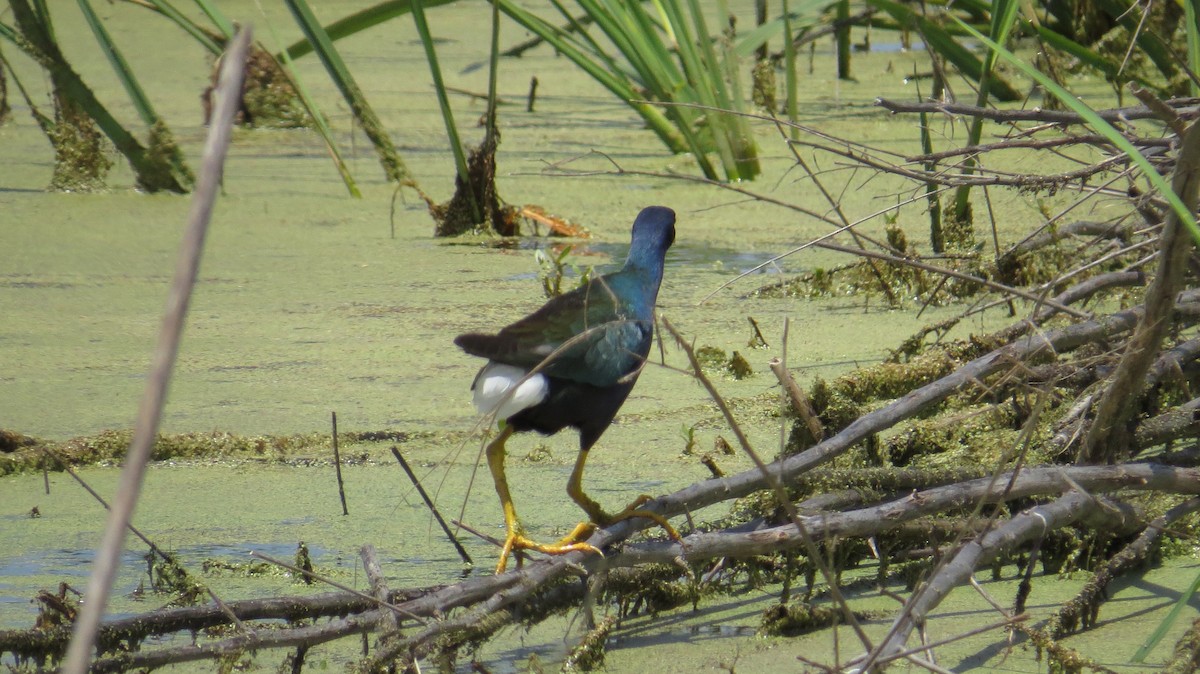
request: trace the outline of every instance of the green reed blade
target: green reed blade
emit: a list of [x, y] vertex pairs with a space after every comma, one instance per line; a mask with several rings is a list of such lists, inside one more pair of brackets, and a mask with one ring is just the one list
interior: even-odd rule
[[473, 222], [483, 224], [483, 212], [475, 197], [475, 192], [470, 176], [463, 146], [459, 138], [433, 42], [422, 4], [422, 0], [413, 0], [411, 12], [426, 53], [426, 59], [431, 71], [437, 97], [455, 161], [458, 177], [467, 195], [472, 211]]
[[19, 33], [15, 44], [49, 73], [60, 94], [69, 98], [87, 114], [127, 160], [134, 171], [139, 185], [150, 191], [165, 190], [182, 193], [187, 191], [191, 181], [191, 174], [181, 174], [173, 170], [164, 171], [163, 165], [155, 161], [132, 133], [119, 122], [99, 100], [66, 59], [57, 43], [53, 39], [54, 32], [44, 5], [37, 9], [25, 0], [9, 0]]
[[291, 11], [298, 25], [315, 48], [319, 58], [374, 147], [389, 181], [400, 183], [409, 178], [409, 173], [384, 126], [370, 105], [324, 29], [317, 20], [306, 0], [284, 0], [285, 4]]
[[[334, 41], [350, 36], [395, 18], [408, 14], [411, 10], [411, 0], [388, 0], [353, 13], [323, 27], [330, 39]], [[299, 58], [313, 52], [313, 45], [306, 38], [289, 45], [285, 51], [293, 59]], [[429, 8], [451, 3], [457, 0], [423, 0], [423, 7]], [[278, 59], [282, 54], [277, 54]]]
[[1175, 214], [1189, 231], [1196, 242], [1200, 245], [1200, 229], [1193, 214], [1174, 191], [1168, 179], [1161, 175], [1146, 158], [1118, 129], [1098, 115], [1095, 111], [1048, 77], [1002, 46], [997, 44], [964, 22], [956, 19], [960, 27], [993, 50], [1010, 65], [1037, 82], [1069, 108], [1081, 116], [1093, 129], [1126, 154], [1130, 161], [1140, 168], [1145, 178], [1159, 195], [1167, 201]]
[[[281, 59], [275, 60], [293, 86], [302, 104], [313, 121], [315, 127], [325, 144], [333, 163], [349, 193], [352, 197], [361, 198], [361, 193], [351, 173], [342, 156], [326, 119], [308, 92], [297, 72], [288, 53], [285, 49], [280, 53]], [[264, 11], [262, 19], [276, 46], [280, 43], [275, 27], [267, 18]]]
[[[180, 12], [169, 3], [164, 0], [147, 0], [153, 10], [158, 12], [186, 32], [197, 42], [213, 55], [218, 57], [223, 51], [221, 45], [213, 39], [212, 35], [197, 23]], [[225, 40], [230, 36], [225, 34]]]
[[653, 105], [640, 102], [644, 97], [634, 89], [633, 83], [620, 71], [606, 69], [604, 61], [592, 57], [572, 39], [553, 25], [519, 6], [511, 0], [495, 0], [506, 15], [545, 41], [583, 70], [599, 83], [634, 109], [672, 152], [689, 152], [690, 148], [684, 132], [673, 124], [662, 110]]
[[126, 91], [138, 114], [146, 125], [151, 125], [157, 122], [159, 118], [132, 70], [99, 17], [95, 12], [89, 0], [77, 0], [78, 6], [101, 49], [115, 71], [120, 82]]
[[1183, 610], [1187, 608], [1192, 598], [1200, 588], [1200, 573], [1194, 579], [1188, 589], [1181, 594], [1168, 613], [1156, 628], [1135, 653], [1130, 660], [1135, 663], [1142, 663], [1153, 648], [1157, 645], [1179, 618]]

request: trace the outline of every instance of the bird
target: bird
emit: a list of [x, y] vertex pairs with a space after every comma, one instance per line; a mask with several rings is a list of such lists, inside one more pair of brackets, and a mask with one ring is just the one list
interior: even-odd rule
[[[486, 448], [486, 458], [504, 513], [507, 534], [495, 573], [503, 573], [510, 555], [517, 550], [531, 550], [558, 555], [580, 550], [603, 554], [586, 542], [596, 527], [633, 517], [646, 517], [655, 521], [677, 540], [679, 536], [661, 515], [639, 509], [650, 497], [641, 496], [619, 514], [610, 515], [582, 489], [582, 475], [588, 454], [611, 423], [637, 381], [651, 348], [654, 331], [654, 309], [663, 274], [666, 253], [675, 240], [675, 211], [660, 205], [642, 209], [633, 222], [631, 245], [622, 269], [590, 280], [578, 288], [548, 300], [540, 309], [492, 334], [472, 333], [458, 335], [453, 342], [469, 355], [487, 359], [472, 383], [473, 401], [480, 414], [493, 414], [501, 430]], [[505, 472], [505, 443], [514, 432], [534, 431], [549, 436], [569, 427], [578, 430], [580, 451], [567, 485], [567, 493], [589, 517], [558, 543], [539, 544], [526, 537], [517, 517]]]

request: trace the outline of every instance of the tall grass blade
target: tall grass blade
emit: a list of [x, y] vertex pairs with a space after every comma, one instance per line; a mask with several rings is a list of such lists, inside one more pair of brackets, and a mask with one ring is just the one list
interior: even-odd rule
[[153, 107], [133, 72], [88, 0], [77, 0], [78, 6], [101, 49], [116, 73], [141, 119], [149, 126], [160, 120]]
[[799, 138], [798, 89], [796, 67], [796, 49], [793, 37], [793, 30], [792, 15], [789, 9], [789, 0], [783, 0], [784, 57], [786, 113], [789, 123], [789, 135], [794, 141]]
[[[559, 0], [550, 0], [560, 14], [566, 17], [572, 33], [558, 27], [509, 0], [494, 0], [505, 14], [548, 43], [636, 110], [673, 152], [690, 152], [707, 178], [721, 179], [708, 154], [717, 153], [726, 180], [752, 179], [759, 171], [757, 152], [747, 121], [737, 113], [747, 108], [740, 86], [736, 51], [728, 38], [709, 31], [699, 0], [661, 0], [647, 4], [625, 0], [576, 0], [578, 4], [611, 47], [601, 46], [563, 6]], [[723, 3], [717, 3], [720, 17], [729, 15]], [[652, 102], [669, 103], [661, 108]], [[608, 53], [613, 48], [620, 58]]]
[[[1170, 45], [1152, 31], [1144, 30], [1142, 25], [1143, 13], [1149, 11], [1149, 7], [1131, 0], [1092, 0], [1096, 6], [1092, 11], [1098, 9], [1106, 14], [1133, 37], [1139, 50], [1149, 58], [1168, 83], [1179, 75], [1179, 60]], [[1185, 0], [1181, 3], [1185, 6], [1193, 4], [1195, 0]], [[1169, 93], [1167, 89], [1159, 87], [1160, 93]]]
[[1057, 32], [1039, 24], [1034, 27], [1040, 40], [1049, 46], [1065, 53], [1078, 60], [1082, 64], [1100, 71], [1110, 80], [1117, 81], [1122, 79], [1135, 81], [1145, 87], [1152, 89], [1158, 89], [1157, 85], [1134, 73], [1121, 71], [1122, 65], [1120, 61], [1103, 55]]
[[1183, 610], [1187, 608], [1192, 598], [1200, 588], [1200, 574], [1198, 574], [1187, 589], [1182, 593], [1169, 612], [1156, 628], [1135, 653], [1130, 660], [1135, 663], [1142, 663], [1151, 651], [1162, 639], [1179, 618]]
[[1003, 47], [997, 44], [965, 23], [958, 20], [959, 26], [994, 51], [1010, 65], [1037, 82], [1069, 108], [1083, 118], [1091, 127], [1124, 153], [1139, 168], [1156, 193], [1166, 200], [1176, 215], [1192, 235], [1193, 239], [1200, 245], [1200, 231], [1195, 216], [1172, 189], [1171, 185], [1121, 132], [1101, 117], [1092, 109], [1048, 77]]
[[[690, 26], [683, 19], [674, 3], [658, 6], [663, 13], [674, 10], [674, 14], [664, 17], [663, 21], [673, 27], [663, 33], [675, 39], [670, 45], [659, 38], [659, 27], [640, 5], [634, 4], [636, 11], [630, 13], [638, 21], [626, 24], [597, 21], [610, 39], [615, 37], [623, 55], [634, 67], [634, 83], [643, 83], [655, 100], [697, 104], [719, 108], [711, 97], [705, 97], [703, 88], [693, 87], [690, 83], [703, 80], [703, 72]], [[732, 161], [732, 152], [724, 151], [716, 139], [719, 135], [719, 122], [715, 117], [708, 119], [700, 109], [684, 106], [669, 106], [665, 112], [687, 144], [687, 150], [694, 157], [705, 176], [715, 180], [720, 178], [708, 155], [715, 147], [728, 167]], [[621, 18], [621, 6], [610, 1], [608, 13]]]
[[[211, 33], [194, 21], [179, 11], [169, 3], [164, 0], [146, 0], [151, 7], [186, 32], [214, 56], [219, 56], [223, 51], [221, 46]], [[228, 39], [228, 35], [223, 35], [224, 39]]]
[[149, 191], [164, 190], [185, 193], [192, 182], [191, 174], [176, 174], [173, 167], [162, 163], [158, 158], [151, 156], [132, 133], [118, 122], [69, 64], [53, 37], [54, 32], [44, 5], [37, 9], [26, 0], [9, 0], [19, 30], [3, 33], [20, 49], [48, 72], [57, 94], [68, 99], [88, 116], [128, 161], [135, 174], [139, 186]]
[[230, 40], [234, 35], [236, 31], [233, 22], [220, 11], [212, 0], [192, 0], [195, 4], [205, 15], [220, 32], [225, 41]]
[[[411, 12], [411, 0], [390, 0], [360, 10], [323, 27], [331, 41], [336, 41]], [[313, 52], [314, 48], [311, 42], [306, 39], [290, 44], [285, 51], [293, 60]], [[423, 0], [423, 6], [427, 8], [448, 4], [457, 0]], [[283, 61], [282, 53], [276, 55], [278, 60]]]
[[850, 37], [851, 27], [849, 23], [850, 12], [849, 7], [849, 0], [839, 0], [836, 4], [836, 20], [835, 38], [837, 61], [837, 78], [844, 80], [853, 80], [851, 72], [851, 44]]
[[[994, 44], [1005, 45], [1016, 20], [1019, 3], [1015, 0], [996, 0], [993, 4], [989, 32], [989, 36]], [[995, 66], [997, 55], [994, 50], [989, 50], [985, 56], [978, 80], [978, 88], [976, 106], [981, 108], [987, 106], [992, 85], [996, 79]], [[962, 185], [956, 189], [954, 204], [955, 230], [966, 231], [971, 224], [970, 195], [972, 188], [968, 185]], [[968, 146], [978, 146], [982, 135], [983, 117], [975, 117], [968, 131]], [[978, 162], [974, 156], [968, 156], [962, 164], [961, 174], [969, 176], [973, 174]]]
[[[683, 130], [675, 126], [662, 109], [643, 101], [644, 96], [634, 89], [633, 83], [626, 74], [617, 69], [609, 70], [605, 61], [590, 56], [588, 52], [576, 45], [575, 41], [555, 26], [521, 7], [511, 0], [494, 0], [506, 15], [542, 39], [590, 75], [595, 80], [633, 108], [672, 152], [688, 152], [692, 150]], [[705, 171], [705, 176], [714, 177], [709, 171]]]
[[[938, 53], [965, 76], [977, 82], [982, 78], [984, 70], [984, 63], [944, 28], [920, 14], [909, 5], [889, 0], [865, 0], [867, 4], [883, 11], [892, 16], [900, 26], [907, 26], [919, 33], [930, 48]], [[1004, 79], [994, 75], [989, 87], [991, 95], [1002, 101], [1019, 101], [1023, 96]]]
[[371, 141], [389, 181], [400, 183], [409, 178], [409, 173], [384, 126], [373, 110], [327, 34], [312, 12], [306, 0], [284, 0], [300, 28], [316, 49], [317, 54], [334, 83], [342, 94], [355, 117]]
[[[0, 50], [0, 65], [6, 68], [13, 82], [17, 88], [42, 132], [48, 136], [53, 132], [54, 120], [40, 111], [19, 77], [5, 56], [3, 50]], [[17, 34], [12, 27], [0, 23], [0, 36], [10, 39]]]
[[492, 3], [491, 30], [491, 42], [490, 47], [487, 100], [486, 133], [493, 138], [497, 131], [496, 118], [499, 60], [500, 12], [496, 5]]
[[413, 0], [411, 12], [423, 44], [433, 79], [437, 97], [455, 161], [457, 173], [470, 204], [473, 220], [477, 224], [483, 224], [483, 211], [476, 199], [464, 149], [459, 138], [433, 42], [422, 4], [422, 0]]
[[150, 129], [150, 141], [152, 153], [170, 165], [170, 172], [184, 178], [188, 185], [193, 181], [192, 174], [186, 163], [181, 150], [175, 142], [164, 120], [158, 115], [131, 68], [91, 5], [90, 0], [76, 0], [80, 10], [93, 33], [99, 46], [112, 66], [141, 119]]
[[1200, 94], [1200, 86], [1194, 77], [1200, 72], [1200, 13], [1197, 9], [1195, 2], [1184, 2], [1185, 18], [1185, 30], [1187, 50], [1187, 66], [1192, 76], [1190, 84], [1190, 90], [1193, 96]]
[[[738, 170], [743, 179], [755, 179], [761, 172], [758, 149], [748, 117], [737, 113], [751, 109], [751, 103], [747, 101], [744, 89], [741, 82], [741, 65], [736, 55], [730, 38], [724, 38], [720, 44], [722, 61], [728, 81], [732, 107], [726, 117], [733, 122], [729, 128], [734, 134], [732, 140], [735, 152], [735, 157], [739, 163]], [[721, 0], [720, 4], [726, 16], [733, 16], [725, 6], [727, 0]]]
[[[276, 61], [293, 86], [302, 104], [311, 118], [318, 133], [322, 138], [338, 173], [351, 196], [355, 198], [361, 198], [361, 193], [347, 165], [342, 157], [327, 121], [310, 95], [296, 71], [294, 64], [286, 50], [279, 52], [282, 60]], [[273, 42], [277, 45], [281, 43], [273, 24], [267, 20], [264, 11], [262, 19], [272, 37]]]
[[[796, 31], [817, 25], [821, 22], [823, 9], [830, 4], [830, 0], [792, 0], [783, 3], [781, 15], [741, 35], [737, 41], [734, 52], [739, 58], [747, 58], [753, 55], [758, 48], [781, 34], [794, 35]], [[785, 55], [787, 48], [785, 43]]]

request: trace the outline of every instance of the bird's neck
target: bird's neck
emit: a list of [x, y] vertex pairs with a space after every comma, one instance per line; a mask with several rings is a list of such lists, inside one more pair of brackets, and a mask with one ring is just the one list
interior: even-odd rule
[[643, 277], [650, 277], [657, 280], [655, 286], [662, 276], [665, 256], [663, 251], [657, 250], [655, 246], [641, 245], [635, 241], [631, 247], [624, 266], [625, 270]]
[[647, 256], [636, 256], [631, 254], [622, 270], [623, 275], [636, 278], [639, 286], [646, 289], [652, 294], [656, 295], [663, 276], [663, 265], [660, 259], [642, 259]]

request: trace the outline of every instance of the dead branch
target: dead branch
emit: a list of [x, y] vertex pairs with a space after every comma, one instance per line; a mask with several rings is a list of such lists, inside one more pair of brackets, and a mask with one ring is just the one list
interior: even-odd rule
[[1033, 508], [1015, 517], [978, 540], [966, 543], [959, 551], [913, 598], [902, 615], [892, 627], [889, 636], [866, 659], [863, 668], [868, 670], [878, 657], [903, 650], [911, 633], [953, 589], [963, 583], [980, 566], [1006, 551], [1024, 542], [1043, 535], [1047, 532], [1087, 517], [1101, 517], [1100, 524], [1122, 521], [1113, 509], [1101, 507], [1098, 501], [1087, 493], [1071, 492], [1051, 503]]
[[799, 387], [781, 359], [775, 358], [770, 361], [769, 367], [776, 376], [792, 404], [792, 409], [804, 423], [804, 427], [808, 433], [808, 445], [817, 444], [824, 436], [824, 429], [820, 420], [813, 409], [811, 401], [805, 392]]
[[[436, 616], [452, 616], [426, 625], [418, 632], [384, 643], [373, 656], [377, 664], [422, 657], [439, 643], [453, 643], [471, 636], [477, 637], [547, 605], [575, 601], [584, 594], [583, 584], [570, 581], [572, 576], [642, 563], [741, 557], [790, 549], [801, 545], [794, 524], [748, 530], [744, 528], [692, 533], [682, 544], [662, 540], [614, 548], [643, 526], [640, 520], [627, 520], [597, 533], [590, 542], [608, 550], [606, 558], [577, 554], [529, 563], [522, 571], [478, 578], [417, 594], [390, 593], [402, 625]], [[1002, 490], [1007, 479], [985, 478], [922, 489], [911, 494], [847, 512], [826, 512], [801, 518], [814, 539], [863, 537], [888, 531], [927, 515], [958, 512], [977, 503], [1059, 495], [1078, 484], [1092, 493], [1108, 493], [1124, 489], [1200, 494], [1200, 475], [1195, 470], [1140, 463], [1119, 466], [1031, 467], [1014, 478], [1007, 492]], [[867, 414], [814, 447], [766, 468], [791, 488], [799, 486], [812, 468], [835, 458], [872, 435], [923, 412], [949, 397], [1030, 358], [1060, 354], [1098, 340], [1113, 339], [1131, 330], [1142, 313], [1138, 306], [1103, 317], [1027, 336], [966, 363], [957, 370]], [[97, 671], [115, 671], [209, 658], [250, 650], [311, 645], [379, 628], [379, 604], [366, 598], [334, 595], [300, 601], [232, 602], [229, 609], [241, 619], [344, 614], [319, 627], [259, 631], [206, 644], [110, 656], [96, 662]], [[724, 478], [709, 480], [644, 505], [671, 517], [766, 488], [764, 473], [754, 470]], [[139, 635], [119, 631], [138, 623], [157, 625], [152, 633], [220, 624], [226, 620], [215, 606], [165, 611], [157, 620], [106, 624], [103, 638], [137, 643]], [[1200, 301], [1200, 289], [1181, 293], [1178, 306], [1191, 306]], [[921, 471], [910, 471], [910, 484], [921, 484]], [[0, 649], [10, 649], [0, 632]], [[49, 648], [40, 653], [62, 652]]]
[[1200, 437], [1200, 397], [1143, 421], [1133, 434], [1132, 447], [1139, 451], [1187, 437]]
[[1086, 629], [1092, 626], [1098, 618], [1100, 606], [1107, 598], [1107, 589], [1110, 583], [1121, 575], [1147, 563], [1147, 558], [1156, 542], [1160, 539], [1165, 529], [1182, 517], [1200, 509], [1200, 498], [1192, 498], [1172, 508], [1149, 523], [1138, 537], [1106, 561], [1074, 598], [1064, 604], [1054, 616], [1036, 628], [1045, 630], [1053, 639], [1059, 639], [1072, 633], [1081, 627]]
[[1129, 240], [1133, 229], [1126, 224], [1088, 221], [1076, 221], [1053, 229], [1048, 228], [1033, 236], [1028, 237], [1004, 252], [1001, 256], [997, 266], [1003, 268], [1006, 260], [1014, 260], [1021, 256], [1071, 237], [1099, 237]]
[[[1023, 121], [1065, 125], [1081, 125], [1087, 122], [1075, 112], [1034, 108], [1018, 110], [1008, 110], [982, 107], [956, 102], [924, 102], [918, 103], [894, 101], [887, 99], [877, 98], [875, 104], [893, 113], [939, 113], [983, 118], [991, 121], [1011, 123]], [[1144, 105], [1095, 111], [1101, 118], [1111, 123], [1118, 123], [1159, 117], [1158, 113]], [[1200, 115], [1200, 98], [1178, 98], [1162, 102], [1183, 119], [1193, 119]]]
[[[1200, 470], [1146, 463], [1116, 466], [1046, 466], [999, 474], [997, 479], [989, 477], [922, 490], [885, 503], [844, 512], [820, 513], [803, 518], [810, 535], [816, 540], [836, 537], [840, 539], [864, 537], [886, 532], [909, 521], [943, 512], [960, 512], [981, 503], [989, 504], [1032, 498], [1058, 497], [1073, 488], [1072, 482], [1098, 495], [1122, 490], [1163, 492], [1190, 495], [1200, 494]], [[794, 526], [785, 524], [748, 530], [738, 527], [712, 532], [699, 532], [688, 535], [680, 542], [661, 540], [628, 544], [617, 554], [607, 554], [602, 563], [609, 568], [669, 562], [679, 556], [691, 561], [723, 557], [744, 557], [799, 547], [801, 543]]]
[[[1146, 292], [1145, 311], [1096, 410], [1095, 420], [1085, 437], [1081, 450], [1081, 459], [1093, 463], [1115, 461], [1129, 451], [1128, 444], [1133, 431], [1129, 424], [1147, 372], [1156, 357], [1162, 340], [1170, 324], [1170, 315], [1176, 295], [1182, 286], [1188, 257], [1193, 248], [1193, 242], [1178, 216], [1171, 210], [1167, 215], [1161, 238], [1158, 271]], [[1200, 124], [1193, 124], [1183, 142], [1176, 165], [1172, 188], [1190, 212], [1195, 213], [1200, 184]]]
[[[813, 468], [831, 460], [870, 436], [918, 414], [958, 391], [1008, 367], [1013, 363], [1028, 361], [1036, 356], [1061, 353], [1098, 340], [1111, 338], [1131, 330], [1142, 313], [1141, 307], [1134, 307], [1104, 317], [1024, 337], [967, 363], [949, 375], [912, 391], [907, 395], [859, 418], [838, 433], [819, 444], [770, 467], [786, 483]], [[755, 470], [700, 483], [669, 496], [656, 499], [644, 506], [668, 517], [696, 510], [728, 498], [737, 498], [763, 488], [763, 482]], [[1200, 301], [1200, 289], [1182, 292], [1180, 303]], [[624, 522], [607, 531], [609, 535], [623, 533], [621, 525], [631, 526], [630, 522]]]
[[1127, 163], [1128, 159], [1123, 155], [1116, 155], [1078, 169], [1055, 174], [1013, 174], [977, 168], [971, 173], [952, 173], [947, 171], [929, 172], [883, 161], [877, 155], [838, 146], [831, 146], [804, 140], [790, 140], [794, 144], [810, 147], [848, 160], [863, 166], [920, 183], [955, 187], [960, 186], [990, 186], [1011, 187], [1037, 191], [1043, 190], [1054, 191], [1085, 183], [1094, 176], [1116, 169]]
[[[1010, 139], [989, 143], [952, 148], [941, 151], [908, 156], [906, 160], [911, 163], [934, 162], [952, 158], [983, 154], [998, 151], [1018, 149], [1048, 150], [1070, 146], [1085, 145], [1107, 148], [1111, 147], [1111, 142], [1106, 137], [1096, 134], [1075, 134], [1068, 136], [1053, 138], [1026, 139], [1024, 138]], [[1143, 147], [1166, 148], [1173, 146], [1174, 138], [1138, 138], [1138, 145]]]
[[[1088, 299], [1102, 291], [1118, 287], [1142, 286], [1145, 282], [1145, 274], [1135, 271], [1128, 272], [1112, 272], [1095, 276], [1072, 287], [1053, 298], [1056, 304], [1069, 305]], [[1006, 343], [1025, 335], [1059, 313], [1055, 306], [1047, 303], [1026, 320], [1019, 321], [991, 335], [989, 339], [1001, 343]]]
[[152, 669], [171, 664], [215, 659], [252, 650], [287, 647], [314, 646], [351, 635], [370, 631], [375, 626], [375, 617], [370, 614], [357, 614], [343, 618], [335, 619], [325, 624], [275, 631], [263, 631], [237, 636], [216, 642], [123, 653], [115, 656], [99, 657], [91, 662], [90, 671], [99, 674], [110, 672], [121, 672], [138, 669]]

